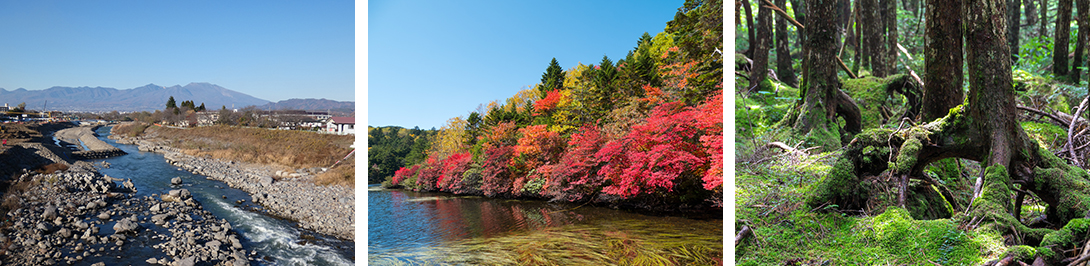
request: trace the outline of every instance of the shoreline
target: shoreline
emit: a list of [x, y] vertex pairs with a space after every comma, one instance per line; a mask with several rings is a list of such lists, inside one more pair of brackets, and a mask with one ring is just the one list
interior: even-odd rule
[[226, 183], [230, 186], [250, 194], [255, 203], [262, 205], [272, 215], [296, 222], [303, 228], [345, 240], [354, 241], [355, 222], [354, 217], [354, 193], [352, 189], [339, 186], [326, 186], [316, 185], [312, 182], [318, 169], [303, 169], [287, 173], [262, 165], [191, 156], [183, 153], [180, 149], [166, 146], [161, 139], [138, 137], [133, 137], [111, 134], [108, 138], [116, 140], [121, 144], [137, 145], [140, 151], [160, 153], [171, 164], [187, 171]]

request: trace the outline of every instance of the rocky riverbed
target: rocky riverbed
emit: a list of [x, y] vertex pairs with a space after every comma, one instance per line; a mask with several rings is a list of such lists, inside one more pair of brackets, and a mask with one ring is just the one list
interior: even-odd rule
[[117, 180], [101, 174], [90, 163], [79, 161], [70, 165], [67, 170], [46, 174], [25, 172], [18, 177], [5, 199], [4, 206], [19, 206], [6, 215], [11, 227], [6, 227], [0, 240], [7, 247], [2, 251], [7, 256], [3, 264], [30, 265], [54, 265], [103, 261], [105, 256], [113, 256], [131, 248], [151, 247], [162, 251], [162, 255], [146, 258], [146, 263], [168, 265], [249, 265], [256, 255], [244, 249], [230, 223], [218, 219], [196, 202], [185, 189], [171, 190], [167, 195], [135, 196], [135, 187], [127, 180]]
[[354, 241], [354, 190], [339, 186], [326, 186], [316, 185], [313, 181], [314, 175], [323, 170], [319, 168], [300, 169], [293, 171], [284, 171], [266, 166], [185, 155], [181, 150], [165, 145], [165, 141], [115, 135], [111, 135], [118, 143], [138, 145], [139, 150], [162, 153], [168, 162], [187, 171], [226, 183], [230, 186], [244, 191], [250, 194], [255, 202], [261, 204], [272, 215], [296, 221], [304, 228], [343, 239]]

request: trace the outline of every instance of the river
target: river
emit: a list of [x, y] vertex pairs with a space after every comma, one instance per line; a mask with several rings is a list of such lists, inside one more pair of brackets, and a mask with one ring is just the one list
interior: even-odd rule
[[[155, 194], [164, 194], [171, 189], [187, 188], [205, 209], [220, 219], [226, 219], [242, 238], [242, 244], [247, 251], [256, 251], [258, 260], [254, 265], [354, 265], [354, 242], [341, 240], [299, 228], [294, 222], [280, 219], [264, 214], [260, 206], [249, 204], [253, 201], [248, 194], [240, 190], [228, 187], [225, 183], [187, 172], [167, 163], [161, 154], [150, 152], [140, 152], [135, 145], [125, 145], [108, 138], [110, 127], [101, 127], [95, 131], [101, 139], [129, 154], [106, 159], [90, 160], [99, 167], [102, 162], [108, 162], [111, 167], [98, 169], [103, 174], [115, 178], [132, 179], [138, 191], [135, 195], [139, 197]], [[149, 248], [134, 249], [128, 251], [116, 261], [108, 261], [109, 266], [122, 264], [143, 265], [148, 257], [162, 257], [161, 251]], [[183, 184], [179, 186], [171, 186], [170, 179], [181, 176]], [[157, 243], [152, 242], [144, 244], [149, 247]]]
[[[722, 260], [722, 215], [715, 219], [691, 219], [680, 217], [647, 215], [600, 207], [559, 204], [533, 200], [509, 200], [435, 193], [420, 193], [397, 189], [384, 189], [377, 185], [370, 185], [368, 189], [368, 265], [413, 265], [417, 264], [456, 265], [510, 265], [543, 262], [547, 264], [580, 265], [608, 262], [639, 264], [656, 261], [666, 261], [670, 264], [711, 264], [707, 260]], [[678, 259], [687, 255], [705, 259], [703, 262]]]

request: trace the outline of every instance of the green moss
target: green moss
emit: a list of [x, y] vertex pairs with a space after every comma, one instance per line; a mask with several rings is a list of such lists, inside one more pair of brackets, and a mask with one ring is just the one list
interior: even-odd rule
[[1022, 245], [1017, 245], [1009, 248], [1003, 257], [1012, 257], [1020, 261], [1033, 260], [1037, 253], [1037, 250], [1033, 247]]
[[1045, 235], [1041, 243], [1041, 247], [1054, 246], [1066, 248], [1072, 247], [1080, 243], [1075, 243], [1075, 241], [1083, 239], [1090, 228], [1090, 221], [1081, 218], [1079, 219], [1074, 219], [1070, 221], [1061, 229]]
[[884, 106], [890, 107], [894, 113], [902, 113], [904, 108], [904, 97], [899, 95], [894, 95], [890, 88], [890, 84], [894, 82], [902, 82], [908, 76], [904, 74], [898, 74], [881, 78], [872, 76], [868, 76], [856, 79], [844, 79], [842, 82], [842, 90], [852, 96], [861, 109], [863, 128], [874, 128], [879, 126], [884, 123], [880, 108]]
[[1084, 170], [1070, 166], [1050, 152], [1039, 147], [1035, 152], [1042, 160], [1034, 170], [1034, 189], [1038, 190], [1049, 191], [1058, 196], [1058, 203], [1052, 206], [1057, 217], [1061, 221], [1084, 217], [1090, 208], [1090, 194], [1086, 193], [1090, 190], [1090, 175]]
[[818, 181], [811, 190], [810, 196], [807, 200], [808, 206], [817, 207], [829, 202], [851, 202], [862, 201], [858, 197], [865, 194], [861, 190], [858, 179], [854, 171], [854, 167], [851, 161], [845, 158], [840, 158], [830, 170], [828, 174]]
[[910, 170], [915, 166], [922, 144], [920, 140], [915, 138], [912, 138], [907, 140], [903, 143], [897, 156], [896, 161], [890, 168], [893, 169], [893, 172], [899, 174], [909, 174]]

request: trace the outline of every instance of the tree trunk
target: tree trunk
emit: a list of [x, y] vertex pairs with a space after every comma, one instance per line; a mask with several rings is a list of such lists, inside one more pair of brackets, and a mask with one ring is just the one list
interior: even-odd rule
[[[776, 73], [780, 81], [792, 87], [797, 87], [798, 83], [792, 65], [793, 61], [790, 54], [788, 24], [787, 20], [780, 16], [776, 16], [775, 26], [776, 24], [775, 35], [776, 43], [777, 65]], [[786, 7], [786, 0], [776, 0], [775, 5], [782, 7]]]
[[1039, 17], [1037, 13], [1037, 8], [1038, 2], [1034, 0], [1025, 0], [1023, 2], [1025, 6], [1026, 26], [1032, 29], [1036, 24]]
[[1016, 64], [1018, 60], [1020, 32], [1020, 28], [1021, 8], [1022, 0], [1008, 0], [1007, 6], [1008, 14], [1008, 27], [1007, 38], [1009, 43], [1008, 47], [1011, 47], [1011, 56], [1012, 64]]
[[1038, 26], [1038, 36], [1045, 38], [1049, 37], [1048, 36], [1047, 28], [1048, 20], [1048, 0], [1040, 0], [1040, 18]]
[[752, 9], [749, 0], [741, 0], [741, 4], [745, 10], [746, 20], [748, 32], [748, 47], [744, 54], [747, 58], [753, 58], [754, 52], [756, 45], [756, 30], [754, 26], [754, 21]]
[[861, 1], [855, 1], [853, 12], [855, 17], [855, 21], [853, 25], [855, 39], [853, 41], [854, 50], [855, 52], [853, 60], [852, 73], [859, 73], [860, 66], [864, 64], [863, 62], [864, 58], [863, 55], [865, 49], [863, 45], [863, 34], [861, 16]]
[[[810, 14], [810, 23], [805, 26], [808, 50], [806, 62], [806, 84], [803, 89], [803, 103], [798, 107], [799, 113], [793, 120], [795, 133], [806, 136], [808, 146], [821, 146], [823, 150], [832, 150], [840, 147], [845, 135], [853, 135], [861, 130], [861, 116], [857, 105], [840, 90], [840, 84], [837, 75], [839, 69], [836, 57], [837, 49], [836, 41], [838, 33], [837, 28], [837, 19], [836, 0], [807, 0], [806, 4]], [[846, 121], [846, 129], [840, 129], [837, 120], [838, 115]]]
[[897, 44], [898, 40], [897, 15], [897, 0], [881, 0], [882, 6], [882, 11], [883, 32], [881, 36], [884, 41], [881, 51], [883, 62], [882, 61], [883, 68], [881, 73], [875, 75], [883, 77], [895, 74], [895, 68], [898, 55], [898, 51]]
[[[1007, 36], [1006, 5], [1004, 0], [970, 0], [964, 8], [965, 46], [970, 88], [967, 105], [954, 109], [938, 121], [895, 131], [887, 129], [875, 129], [859, 133], [823, 180], [813, 188], [813, 193], [806, 201], [811, 206], [834, 204], [846, 209], [865, 206], [870, 193], [884, 193], [878, 190], [867, 190], [860, 177], [882, 175], [905, 184], [904, 177], [921, 179], [942, 190], [944, 186], [922, 173], [930, 163], [946, 158], [962, 158], [981, 162], [982, 174], [978, 179], [970, 206], [960, 211], [967, 215], [957, 217], [957, 222], [971, 230], [980, 227], [1006, 235], [1017, 234], [1026, 243], [1052, 249], [1052, 254], [1037, 253], [1052, 264], [1058, 264], [1064, 249], [1074, 245], [1072, 230], [1058, 230], [1028, 227], [1014, 216], [1021, 211], [1010, 199], [1017, 198], [1016, 190], [1029, 191], [1046, 204], [1046, 215], [1053, 225], [1065, 224], [1074, 219], [1086, 217], [1090, 204], [1090, 174], [1063, 161], [1028, 137], [1018, 122]], [[930, 0], [928, 11], [938, 11], [941, 0]], [[906, 198], [905, 185], [900, 185], [898, 198]], [[881, 147], [896, 147], [885, 153]], [[927, 23], [940, 23], [939, 19]]]
[[961, 1], [941, 0], [927, 0], [926, 16], [925, 61], [925, 81], [921, 121], [929, 121], [946, 116], [950, 108], [955, 107], [963, 102], [963, 64], [962, 49], [963, 45], [961, 12], [962, 5]]
[[[762, 7], [758, 9], [756, 25], [756, 40], [752, 58], [753, 64], [751, 71], [750, 79], [752, 87], [758, 87], [768, 76], [769, 53], [771, 45], [772, 33], [772, 14], [774, 11], [768, 8]], [[760, 6], [764, 6], [762, 3]]]
[[[807, 5], [804, 0], [790, 0], [790, 2], [794, 11], [796, 21], [803, 25], [807, 25]], [[797, 42], [801, 49], [802, 65], [804, 66], [808, 64], [806, 55], [809, 54], [809, 49], [806, 44], [807, 39], [805, 30], [797, 30]], [[806, 76], [808, 71], [804, 68], [800, 70], [802, 76]], [[800, 88], [805, 86], [806, 80], [801, 80], [799, 86]], [[797, 102], [802, 103], [801, 99]]]
[[861, 15], [859, 22], [862, 26], [863, 65], [871, 70], [872, 74], [876, 76], [881, 76], [885, 73], [881, 63], [880, 53], [882, 44], [881, 37], [883, 23], [879, 16], [880, 7], [877, 0], [858, 0], [860, 4], [859, 11]]
[[1079, 84], [1082, 72], [1080, 67], [1083, 67], [1084, 60], [1083, 56], [1084, 56], [1090, 31], [1090, 12], [1090, 0], [1076, 0], [1077, 10], [1077, 21], [1079, 29], [1077, 33], [1076, 48], [1075, 48], [1071, 71], [1068, 79], [1074, 84]]
[[1072, 4], [1072, 0], [1059, 0], [1059, 6], [1056, 21], [1055, 28], [1053, 52], [1053, 74], [1057, 77], [1062, 77], [1067, 75], [1069, 70], [1068, 62], [1069, 44], [1069, 38]]

